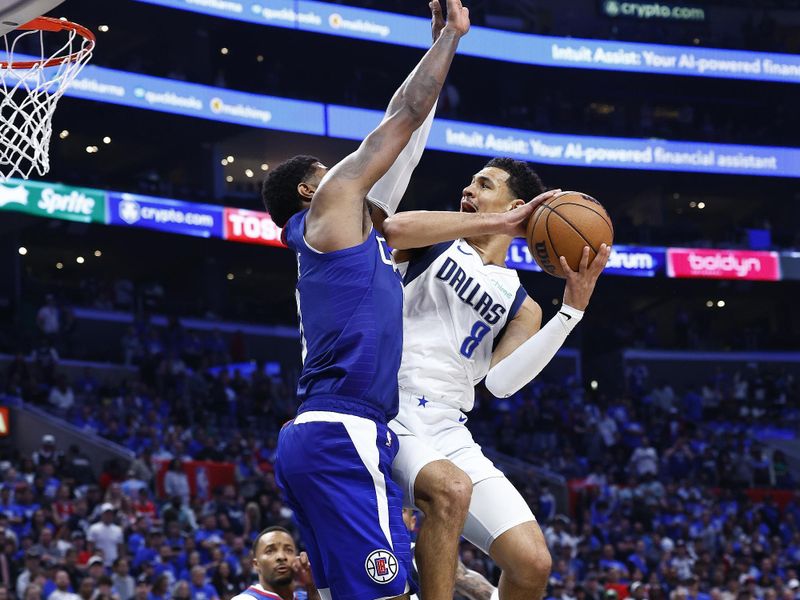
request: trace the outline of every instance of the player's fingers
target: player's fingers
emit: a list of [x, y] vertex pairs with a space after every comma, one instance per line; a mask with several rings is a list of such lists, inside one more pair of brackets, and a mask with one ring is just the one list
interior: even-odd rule
[[571, 268], [568, 263], [564, 256], [560, 256], [559, 259], [562, 269], [566, 276], [568, 278], [575, 273]]
[[535, 206], [537, 206], [549, 200], [562, 191], [559, 188], [554, 190], [550, 190], [536, 196], [530, 203]]
[[432, 0], [429, 4], [434, 22], [435, 24], [443, 19], [443, 14], [441, 5], [439, 0]]
[[447, 6], [448, 16], [455, 17], [458, 11], [462, 10], [462, 4], [460, 0], [447, 0]]
[[597, 274], [601, 273], [605, 267], [610, 257], [611, 251], [611, 247], [605, 244], [601, 245], [600, 251], [593, 261], [591, 266]]
[[579, 272], [583, 273], [588, 269], [590, 249], [589, 246], [584, 246], [581, 259], [579, 268]]

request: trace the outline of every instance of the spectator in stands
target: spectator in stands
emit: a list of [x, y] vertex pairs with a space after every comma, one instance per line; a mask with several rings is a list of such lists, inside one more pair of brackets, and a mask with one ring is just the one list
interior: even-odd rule
[[154, 474], [152, 458], [152, 451], [150, 447], [145, 447], [130, 466], [130, 471], [132, 471], [135, 478], [144, 482], [149, 485], [153, 482]]
[[57, 377], [57, 383], [50, 391], [48, 400], [51, 406], [55, 408], [58, 414], [63, 417], [71, 409], [75, 402], [75, 397], [73, 389], [70, 386], [66, 375], [62, 374]]
[[135, 600], [149, 600], [151, 589], [152, 584], [151, 579], [148, 575], [142, 574], [137, 578], [137, 582], [134, 596]]
[[176, 585], [172, 593], [172, 600], [191, 600], [191, 593], [190, 586], [188, 582], [184, 580], [180, 580]]
[[191, 568], [191, 578], [190, 589], [192, 600], [220, 600], [215, 588], [207, 581], [206, 571], [203, 566], [198, 565]]
[[110, 503], [104, 503], [100, 508], [101, 516], [99, 521], [90, 526], [86, 536], [90, 544], [90, 550], [100, 549], [103, 553], [103, 564], [110, 567], [119, 555], [124, 541], [123, 531], [120, 526], [114, 523], [115, 515], [115, 507]]
[[[26, 597], [26, 589], [42, 575], [41, 553], [34, 549], [29, 549], [25, 552], [24, 569], [20, 574], [16, 582], [16, 593], [18, 598]], [[41, 587], [38, 592], [41, 594]]]
[[167, 496], [172, 497], [180, 497], [182, 504], [188, 504], [190, 499], [190, 489], [188, 477], [183, 469], [182, 461], [175, 457], [170, 463], [164, 478], [164, 489]]
[[26, 584], [26, 585], [22, 594], [17, 596], [25, 600], [44, 600], [42, 593], [42, 586], [36, 583]]
[[127, 559], [118, 557], [113, 563], [112, 586], [114, 591], [120, 598], [120, 600], [129, 600], [134, 597], [136, 583], [134, 579], [130, 574], [130, 567]]
[[60, 322], [59, 309], [56, 303], [53, 294], [47, 294], [45, 297], [45, 304], [39, 309], [36, 320], [39, 330], [50, 343], [55, 345], [57, 341], [60, 330]]
[[651, 443], [649, 437], [643, 436], [641, 440], [641, 445], [635, 449], [631, 456], [629, 463], [633, 471], [637, 477], [648, 475], [658, 476], [658, 453]]
[[55, 437], [51, 434], [44, 434], [41, 439], [41, 446], [32, 454], [33, 463], [38, 466], [48, 462], [54, 464], [57, 468], [61, 468], [63, 461], [63, 454], [56, 450], [55, 444], [56, 442]]
[[56, 588], [48, 597], [47, 600], [79, 600], [79, 596], [71, 591], [71, 585], [68, 573], [64, 570], [57, 570], [54, 581]]
[[241, 590], [238, 579], [233, 573], [230, 564], [223, 559], [214, 570], [212, 577], [212, 584], [218, 595], [223, 600], [229, 600]]

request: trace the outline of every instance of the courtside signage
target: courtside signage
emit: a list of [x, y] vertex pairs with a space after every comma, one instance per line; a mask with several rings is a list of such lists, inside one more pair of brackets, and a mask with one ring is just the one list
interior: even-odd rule
[[[800, 56], [785, 54], [556, 37], [510, 32], [481, 27], [472, 27], [469, 35], [460, 42], [459, 54], [501, 61], [552, 67], [609, 70], [626, 72], [800, 83]], [[260, 24], [418, 48], [430, 47], [428, 19], [322, 2], [283, 0], [138, 0], [146, 3]], [[698, 20], [699, 10], [689, 5], [659, 2], [605, 2], [605, 12], [653, 21], [661, 19], [667, 10], [671, 18], [685, 22]]]
[[[141, 195], [66, 186], [44, 182], [10, 179], [0, 185], [0, 211], [15, 211], [41, 217], [140, 228], [205, 238], [220, 238], [234, 242], [282, 247], [281, 230], [266, 212], [195, 203]], [[666, 267], [668, 277], [765, 280], [800, 279], [800, 252], [759, 252], [755, 251], [643, 247], [618, 245], [613, 248], [605, 273], [613, 275], [648, 277], [663, 275]], [[540, 272], [523, 238], [518, 238], [512, 241], [506, 261], [510, 268]], [[783, 277], [779, 260], [786, 266]]]
[[10, 179], [0, 185], [0, 210], [10, 210], [33, 215], [86, 223], [96, 222], [105, 223], [105, 193], [98, 190], [31, 181]]
[[143, 228], [171, 233], [207, 238], [223, 238], [223, 207], [193, 203], [133, 194], [110, 192], [108, 196], [109, 217], [108, 224]]
[[[565, 166], [715, 173], [745, 175], [800, 177], [800, 149], [717, 144], [708, 143], [553, 134], [437, 119], [433, 124], [427, 147], [436, 150], [485, 156], [505, 155], [523, 160]], [[332, 137], [361, 140], [383, 119], [383, 112], [331, 105], [328, 108], [328, 135]]]
[[284, 246], [281, 240], [281, 229], [273, 222], [268, 213], [227, 207], [224, 209], [225, 223], [224, 239], [231, 241], [279, 247]]
[[667, 272], [669, 277], [680, 278], [704, 278], [713, 279], [777, 281], [781, 279], [779, 256], [777, 252], [701, 249], [669, 248], [667, 252]]
[[[666, 255], [664, 248], [658, 248], [627, 246], [620, 245], [612, 247], [612, 253], [603, 274], [651, 278], [659, 275], [663, 275], [665, 271]], [[518, 237], [512, 241], [506, 260], [507, 267], [515, 269], [541, 272], [541, 269], [535, 261], [524, 239]]]

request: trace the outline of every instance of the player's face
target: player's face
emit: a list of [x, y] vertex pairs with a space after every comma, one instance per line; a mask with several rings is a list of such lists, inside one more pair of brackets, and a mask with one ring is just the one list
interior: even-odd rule
[[490, 167], [483, 169], [474, 175], [471, 182], [462, 192], [461, 212], [475, 213], [473, 212], [489, 213], [506, 212], [515, 206], [516, 199], [507, 184], [510, 174], [503, 170], [495, 167]]
[[282, 586], [291, 583], [294, 577], [292, 562], [297, 554], [294, 541], [290, 535], [279, 531], [273, 531], [262, 536], [257, 547], [257, 553], [254, 559], [254, 566], [262, 579], [271, 586]]

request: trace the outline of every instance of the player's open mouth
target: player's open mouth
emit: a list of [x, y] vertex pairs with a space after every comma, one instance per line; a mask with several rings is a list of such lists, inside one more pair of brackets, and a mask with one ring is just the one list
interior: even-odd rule
[[470, 202], [470, 201], [462, 199], [460, 208], [461, 212], [470, 213], [477, 213], [479, 208]]

